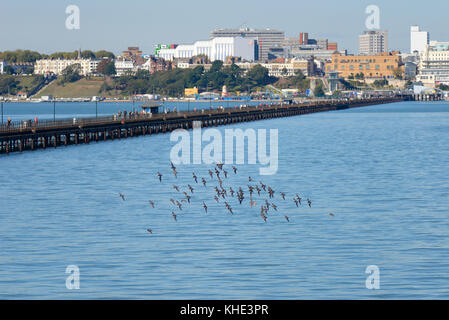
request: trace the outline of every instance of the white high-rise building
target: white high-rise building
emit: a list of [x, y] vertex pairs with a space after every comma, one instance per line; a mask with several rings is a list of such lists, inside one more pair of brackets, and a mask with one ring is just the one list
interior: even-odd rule
[[366, 31], [361, 35], [359, 37], [359, 55], [374, 55], [378, 54], [382, 52], [388, 52], [388, 31]]
[[425, 50], [427, 44], [428, 46], [430, 42], [430, 37], [429, 32], [423, 31], [421, 31], [419, 26], [411, 26], [411, 43], [410, 52], [413, 53], [416, 51], [419, 53]]
[[281, 47], [285, 37], [284, 31], [269, 29], [258, 29], [256, 30], [248, 28], [244, 28], [240, 29], [218, 29], [211, 32], [211, 39], [219, 37], [239, 37], [247, 39], [257, 39], [257, 52], [255, 60], [264, 61], [269, 59], [269, 50], [272, 48], [277, 48]]
[[231, 56], [234, 57], [240, 57], [244, 60], [251, 61], [255, 60], [255, 39], [250, 39], [235, 37], [221, 37], [219, 38], [215, 38], [209, 41], [198, 41], [191, 45], [179, 45], [175, 48], [160, 49], [158, 53], [158, 57], [168, 60], [172, 60], [176, 58], [190, 58], [197, 55], [206, 55], [212, 61], [218, 60], [225, 61], [227, 57]]

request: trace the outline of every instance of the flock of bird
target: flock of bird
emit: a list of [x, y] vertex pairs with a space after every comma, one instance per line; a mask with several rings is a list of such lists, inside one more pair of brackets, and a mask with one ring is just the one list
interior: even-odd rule
[[[260, 217], [267, 222], [271, 208], [274, 212], [278, 212], [278, 205], [274, 204], [276, 191], [261, 181], [255, 182], [252, 177], [248, 177], [248, 185], [245, 187], [246, 191], [240, 186], [235, 190], [231, 187], [224, 187], [224, 180], [229, 180], [230, 174], [224, 167], [223, 163], [217, 163], [212, 170], [208, 169], [208, 177], [199, 177], [194, 171], [192, 174], [192, 184], [201, 188], [207, 188], [209, 183], [215, 182], [213, 200], [218, 204], [223, 203], [227, 211], [232, 215], [235, 214], [230, 204], [230, 199], [236, 198], [239, 204], [243, 206], [245, 197], [249, 197], [249, 202], [250, 208], [256, 207], [256, 202], [254, 198], [256, 192], [259, 197], [267, 197], [260, 207]], [[185, 206], [191, 204], [192, 196], [195, 192], [195, 188], [191, 184], [187, 184], [184, 191], [177, 185], [171, 186], [176, 192], [176, 196], [170, 199], [172, 206], [171, 215], [176, 223], [178, 220], [178, 216], [175, 212], [181, 212]], [[291, 200], [296, 207], [300, 207], [303, 200], [297, 192]], [[171, 161], [170, 167], [173, 174], [176, 179], [178, 178], [178, 170]], [[280, 197], [278, 201], [288, 201], [286, 192], [279, 192]], [[163, 183], [165, 179], [162, 173], [158, 172], [157, 177], [159, 183]], [[202, 201], [202, 206], [206, 214], [208, 213], [208, 206], [205, 201]], [[234, 175], [238, 174], [238, 168], [232, 165], [232, 170]], [[308, 207], [312, 208], [312, 202], [308, 197], [306, 200]], [[157, 205], [150, 199], [148, 203], [153, 209]], [[125, 196], [121, 193], [118, 194], [123, 201], [126, 201]], [[284, 219], [290, 223], [290, 217], [284, 214]], [[146, 232], [153, 233], [152, 229], [148, 228]], [[336, 215], [330, 213], [331, 218]]]

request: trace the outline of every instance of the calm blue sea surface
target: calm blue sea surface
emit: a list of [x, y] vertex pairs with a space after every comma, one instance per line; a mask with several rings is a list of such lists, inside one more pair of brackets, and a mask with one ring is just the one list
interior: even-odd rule
[[[228, 200], [235, 214], [228, 213], [223, 202], [217, 203], [213, 198], [216, 181], [207, 175], [210, 165], [178, 165], [178, 179], [170, 173], [170, 134], [164, 134], [0, 156], [0, 299], [110, 299], [394, 299], [449, 298], [449, 106], [448, 102], [414, 103], [407, 102], [295, 117], [253, 122], [218, 128], [222, 132], [228, 128], [279, 129], [279, 171], [273, 176], [259, 176], [259, 165], [239, 165], [236, 176], [228, 165], [229, 176], [223, 184], [236, 190], [242, 185], [245, 193], [243, 206], [234, 198]], [[270, 209], [266, 224], [260, 216], [260, 207], [269, 196], [255, 197], [256, 208], [249, 208], [248, 176], [272, 187], [276, 192], [272, 202], [278, 205], [278, 213]], [[67, 290], [65, 268], [76, 264], [80, 270], [80, 290]], [[380, 271], [380, 290], [368, 290], [365, 285], [368, 275], [364, 272], [369, 265], [377, 265]], [[182, 202], [182, 212], [170, 203], [170, 197], [180, 201], [183, 197], [171, 187], [175, 184], [185, 192], [189, 183], [194, 189], [190, 205]], [[207, 188], [193, 181], [192, 172], [207, 179]], [[32, 116], [40, 105], [29, 104], [23, 117]], [[297, 192], [304, 200], [298, 209], [292, 199]], [[160, 184], [156, 175], [159, 170], [164, 176]], [[287, 201], [282, 201], [280, 191], [287, 193]], [[204, 200], [208, 206], [208, 214], [201, 208]], [[311, 209], [306, 204], [306, 198], [313, 200]], [[154, 210], [148, 203], [148, 199], [156, 202]], [[172, 209], [177, 215], [177, 223], [172, 216]], [[81, 104], [79, 114], [86, 114]], [[126, 202], [118, 196], [123, 192]]]

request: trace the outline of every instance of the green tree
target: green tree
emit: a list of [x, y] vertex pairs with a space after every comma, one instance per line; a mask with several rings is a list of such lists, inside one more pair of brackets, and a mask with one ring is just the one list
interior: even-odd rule
[[287, 68], [284, 67], [281, 72], [282, 76], [286, 77], [288, 75], [288, 71]]
[[252, 83], [257, 86], [261, 86], [269, 84], [273, 81], [272, 80], [269, 76], [269, 73], [267, 68], [263, 67], [259, 64], [251, 68], [247, 73], [247, 77], [250, 82], [254, 82]]
[[449, 91], [449, 85], [443, 84], [439, 84], [437, 88], [443, 91]]
[[325, 93], [322, 83], [318, 83], [320, 84], [317, 84], [314, 90], [314, 93], [315, 97], [324, 97], [325, 95]]
[[101, 50], [94, 53], [95, 54], [95, 58], [99, 59], [106, 58], [111, 59], [115, 59], [115, 55], [111, 52], [103, 50]]
[[14, 76], [8, 75], [3, 75], [1, 76], [0, 77], [0, 94], [15, 94], [17, 91], [17, 87], [19, 83], [20, 82], [16, 80]]
[[61, 84], [64, 85], [65, 83], [69, 83], [77, 81], [81, 78], [80, 74], [81, 70], [81, 66], [77, 63], [78, 64], [74, 64], [67, 67], [62, 71], [62, 75]]
[[89, 50], [85, 50], [83, 51], [82, 51], [80, 55], [82, 57], [80, 58], [88, 59], [92, 59], [96, 58], [96, 57], [93, 51]]

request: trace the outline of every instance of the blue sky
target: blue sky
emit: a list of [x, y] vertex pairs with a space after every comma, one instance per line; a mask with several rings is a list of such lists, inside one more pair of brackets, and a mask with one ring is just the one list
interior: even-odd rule
[[[357, 0], [317, 0], [313, 1], [273, 0], [230, 0], [222, 1], [208, 0], [172, 1], [134, 0], [119, 1], [113, 0], [5, 0], [0, 7], [0, 50], [29, 49], [47, 53], [57, 51], [72, 51], [78, 48], [95, 50], [104, 49], [119, 53], [129, 46], [140, 46], [145, 53], [152, 53], [154, 45], [158, 43], [189, 43], [197, 40], [208, 39], [210, 31], [216, 28], [234, 28], [243, 24], [255, 28], [269, 28], [285, 30], [287, 37], [297, 37], [300, 31], [309, 32], [311, 38], [327, 38], [331, 41], [337, 41], [340, 48], [347, 48], [351, 53], [357, 50], [357, 37], [365, 28], [365, 8], [369, 5], [376, 5], [380, 7], [380, 18], [381, 28], [389, 30], [389, 48], [409, 52], [409, 25], [417, 24], [430, 33], [432, 40], [449, 41], [449, 0], [432, 0], [425, 3], [417, 0], [373, 0], [369, 1]], [[66, 15], [65, 10], [67, 6], [73, 4], [80, 7], [80, 30], [67, 30], [65, 26]]]

